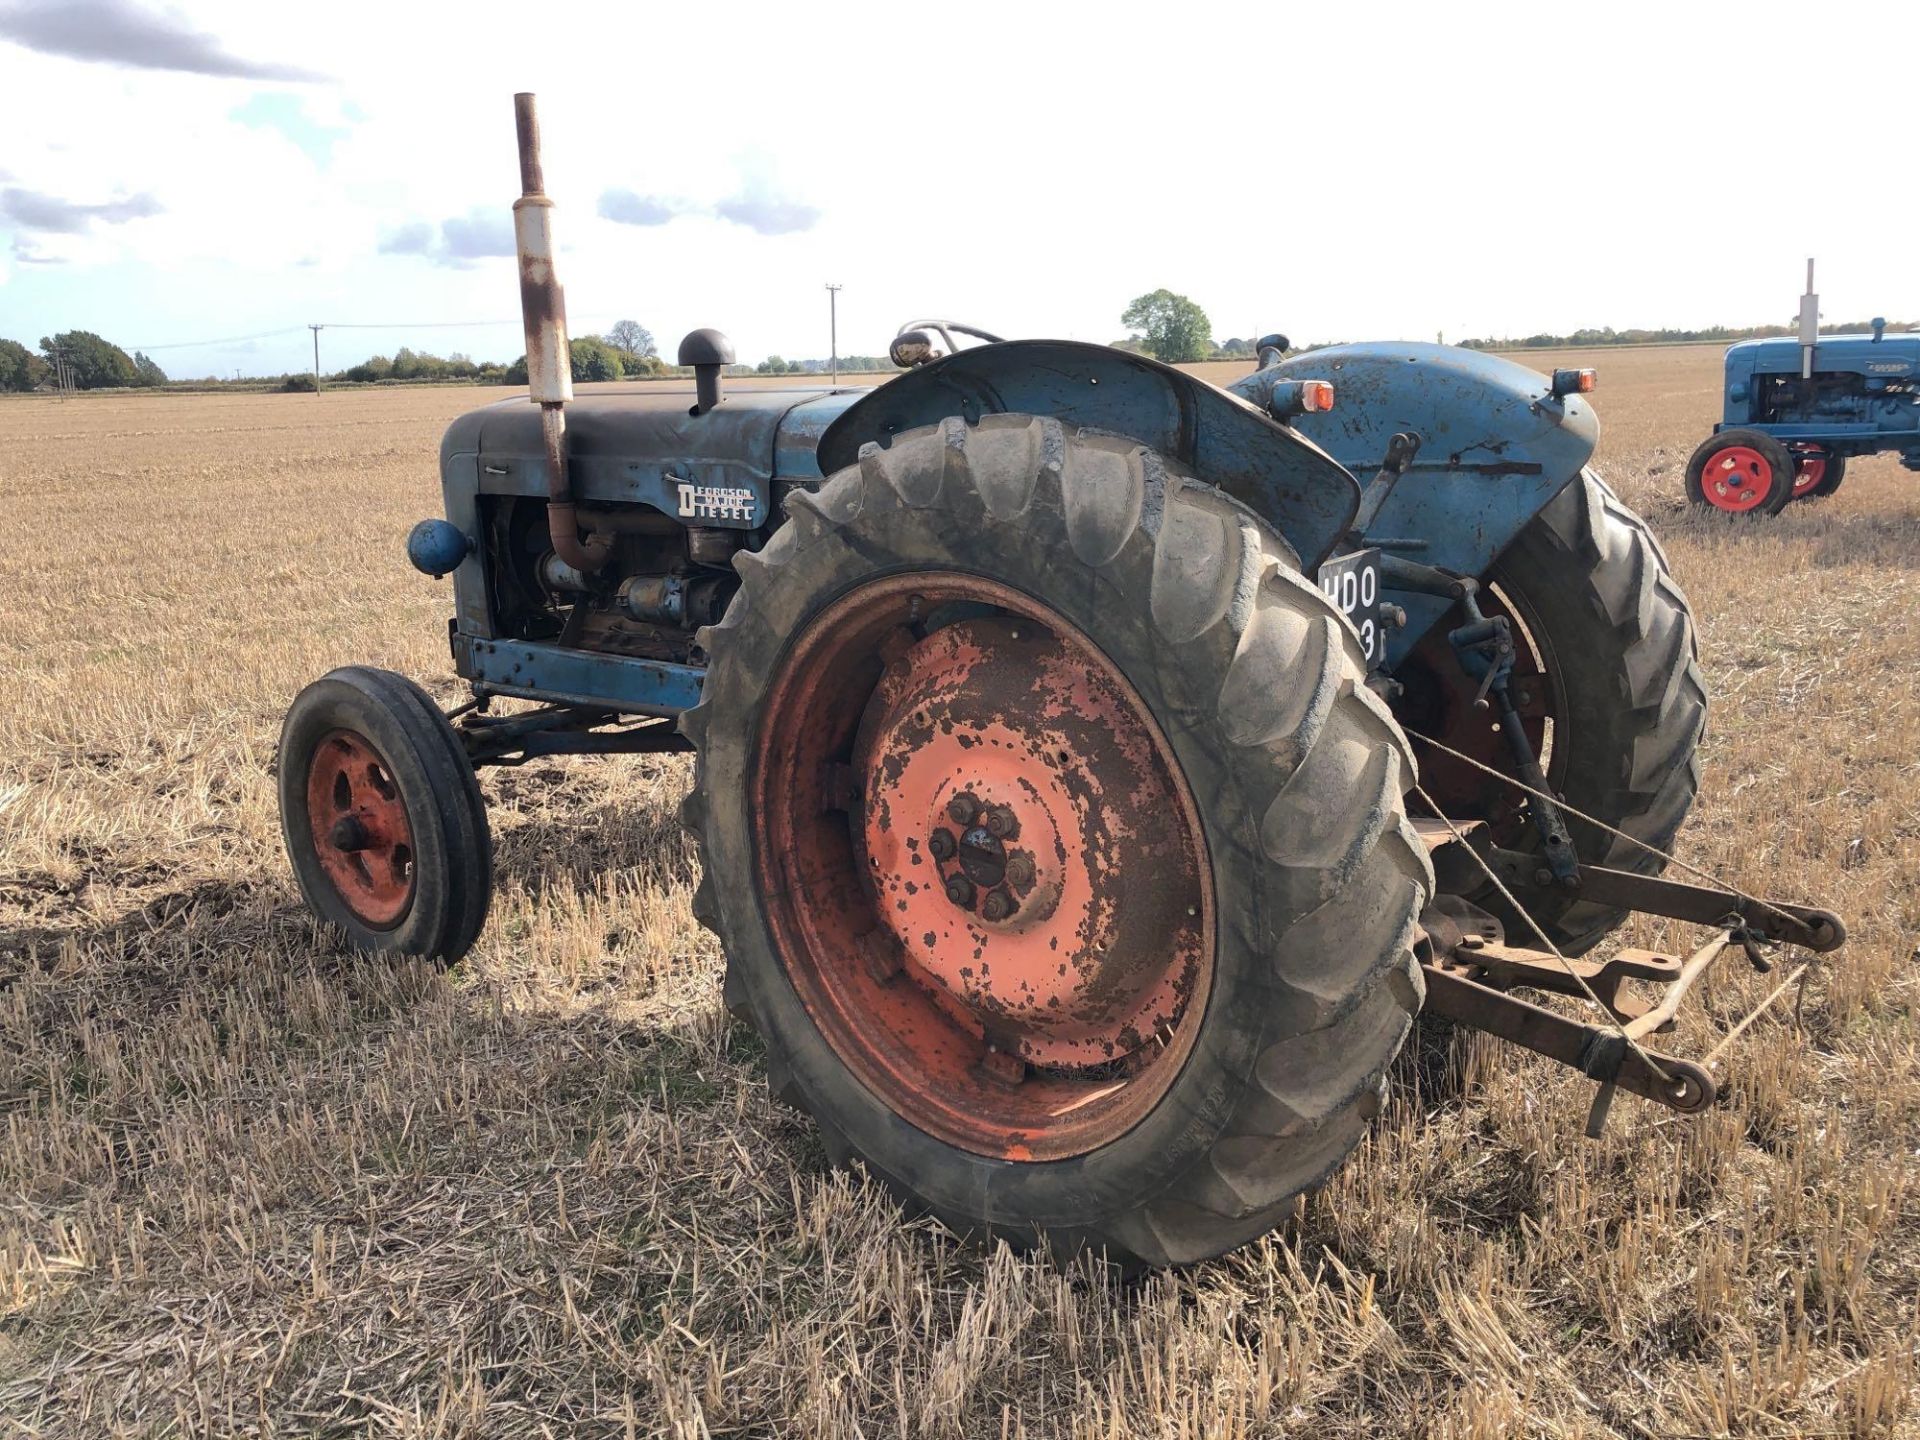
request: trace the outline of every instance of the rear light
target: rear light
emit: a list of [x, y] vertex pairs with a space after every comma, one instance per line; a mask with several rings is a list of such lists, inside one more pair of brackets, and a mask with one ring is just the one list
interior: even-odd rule
[[1585, 394], [1593, 391], [1597, 384], [1597, 371], [1591, 368], [1574, 369], [1555, 369], [1552, 379], [1552, 394], [1559, 396], [1575, 393]]
[[1273, 384], [1268, 401], [1268, 410], [1275, 418], [1283, 421], [1303, 413], [1325, 413], [1333, 407], [1335, 395], [1333, 383], [1322, 380], [1300, 380], [1296, 381], [1278, 381]]

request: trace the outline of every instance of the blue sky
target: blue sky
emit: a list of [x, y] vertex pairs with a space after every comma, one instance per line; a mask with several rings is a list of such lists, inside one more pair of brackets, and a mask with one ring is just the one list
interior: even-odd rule
[[1878, 112], [1911, 108], [1883, 61], [1920, 43], [1920, 6], [1854, 11], [1786, 6], [1233, 6], [883, 5], [543, 6], [148, 4], [141, 0], [0, 0], [0, 335], [31, 343], [54, 329], [92, 328], [182, 374], [275, 373], [309, 363], [312, 321], [336, 326], [322, 334], [329, 369], [399, 345], [507, 359], [520, 350], [507, 218], [516, 189], [511, 93], [540, 91], [562, 269], [576, 331], [636, 317], [663, 342], [708, 323], [729, 331], [742, 358], [826, 353], [826, 281], [839, 282], [842, 350], [878, 354], [900, 321], [940, 313], [1008, 333], [1114, 339], [1128, 299], [1164, 285], [1199, 300], [1221, 338], [1279, 328], [1302, 339], [1525, 333], [1590, 325], [1743, 323], [1790, 318], [1806, 255], [1819, 255], [1827, 316], [1920, 315], [1916, 186], [1890, 184], [1886, 150], [1857, 138]]

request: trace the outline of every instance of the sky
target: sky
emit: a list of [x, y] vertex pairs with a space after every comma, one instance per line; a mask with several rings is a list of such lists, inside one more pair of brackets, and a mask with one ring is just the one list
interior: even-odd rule
[[1920, 187], [1900, 178], [1913, 98], [1898, 68], [1920, 49], [1920, 6], [1213, 4], [728, 4], [510, 5], [0, 0], [0, 335], [32, 345], [54, 330], [92, 329], [181, 375], [278, 373], [310, 365], [315, 322], [327, 370], [400, 346], [506, 360], [521, 352], [509, 220], [517, 188], [512, 93], [539, 93], [559, 260], [575, 334], [639, 319], [669, 357], [680, 334], [706, 324], [728, 332], [742, 360], [827, 355], [829, 282], [838, 283], [840, 353], [880, 354], [901, 322], [939, 315], [1004, 334], [1115, 340], [1129, 299], [1164, 286], [1200, 302], [1220, 339], [1281, 330], [1300, 342], [1791, 321], [1808, 256], [1817, 256], [1826, 317], [1920, 316]]

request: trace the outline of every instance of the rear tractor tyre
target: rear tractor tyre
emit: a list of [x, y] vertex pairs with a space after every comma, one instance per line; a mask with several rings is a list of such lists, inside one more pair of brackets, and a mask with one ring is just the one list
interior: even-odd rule
[[283, 836], [296, 880], [311, 909], [344, 931], [355, 948], [456, 962], [470, 949], [485, 922], [492, 886], [492, 846], [483, 797], [457, 734], [423, 690], [398, 674], [366, 667], [343, 667], [308, 686], [297, 696], [284, 722], [278, 754], [278, 784]]
[[899, 1197], [960, 1233], [1068, 1253], [1091, 1251], [1124, 1268], [1196, 1262], [1264, 1234], [1360, 1141], [1424, 992], [1412, 949], [1433, 873], [1401, 806], [1413, 769], [1405, 738], [1366, 685], [1360, 648], [1280, 539], [1250, 512], [1134, 442], [1019, 415], [912, 431], [788, 502], [790, 519], [759, 552], [737, 557], [743, 588], [703, 641], [711, 658], [701, 703], [680, 722], [697, 749], [696, 784], [682, 812], [705, 862], [694, 909], [728, 954], [727, 994], [762, 1034], [774, 1095], [812, 1113], [836, 1162], [856, 1158]]
[[[1665, 868], [1656, 851], [1669, 851], [1699, 789], [1698, 750], [1706, 724], [1707, 700], [1690, 606], [1650, 528], [1593, 471], [1585, 471], [1532, 520], [1486, 576], [1523, 628], [1546, 673], [1531, 685], [1553, 722], [1546, 768], [1550, 786], [1568, 805], [1634, 838], [1628, 841], [1570, 815], [1566, 818], [1576, 851], [1584, 861], [1654, 876]], [[1565, 954], [1590, 950], [1625, 919], [1627, 912], [1555, 893], [1531, 906], [1531, 916]], [[1467, 805], [1447, 813], [1492, 819], [1498, 843], [1537, 854], [1541, 841], [1532, 826]], [[1501, 919], [1510, 937], [1522, 945], [1535, 942], [1531, 926], [1494, 893], [1474, 899]], [[1428, 790], [1439, 800], [1455, 767], [1442, 758], [1422, 757]], [[1525, 798], [1494, 781], [1483, 793], [1489, 800]]]
[[1719, 431], [1696, 448], [1687, 465], [1687, 491], [1690, 501], [1730, 515], [1777, 515], [1794, 496], [1794, 457], [1779, 440], [1762, 431], [1735, 428]]

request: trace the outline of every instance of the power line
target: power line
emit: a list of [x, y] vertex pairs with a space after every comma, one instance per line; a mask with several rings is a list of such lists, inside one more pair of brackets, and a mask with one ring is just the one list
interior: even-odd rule
[[326, 328], [355, 329], [425, 329], [474, 328], [495, 326], [522, 325], [523, 321], [517, 317], [513, 320], [487, 321], [373, 323], [369, 322], [326, 322]]
[[302, 326], [292, 326], [284, 329], [241, 336], [195, 341], [137, 345], [131, 348], [142, 352], [232, 344], [296, 333]]
[[[522, 326], [522, 320], [517, 317], [509, 320], [448, 321], [436, 322], [321, 322], [323, 328], [377, 330], [418, 330]], [[309, 323], [255, 334], [199, 340], [136, 345], [131, 348], [143, 352], [224, 345], [297, 334], [299, 329], [314, 327]]]

